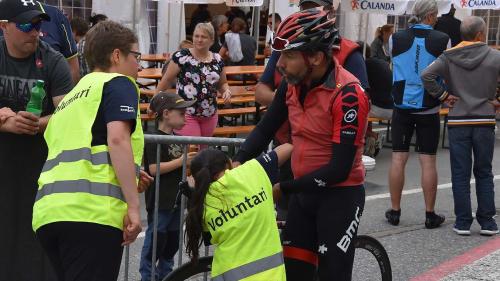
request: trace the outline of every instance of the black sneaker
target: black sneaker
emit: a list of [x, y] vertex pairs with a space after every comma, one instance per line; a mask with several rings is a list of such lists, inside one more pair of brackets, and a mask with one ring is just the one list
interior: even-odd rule
[[427, 212], [426, 215], [425, 227], [428, 229], [431, 229], [439, 227], [445, 220], [445, 218], [443, 215], [437, 214], [433, 212], [431, 213]]
[[386, 217], [389, 223], [395, 226], [396, 226], [399, 224], [400, 220], [401, 210], [395, 211], [397, 210], [389, 209], [385, 212], [385, 217]]

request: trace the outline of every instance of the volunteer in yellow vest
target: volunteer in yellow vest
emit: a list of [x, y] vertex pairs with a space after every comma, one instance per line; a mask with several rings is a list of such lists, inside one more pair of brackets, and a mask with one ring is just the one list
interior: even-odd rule
[[117, 23], [106, 21], [98, 24], [87, 34], [85, 49], [86, 59], [93, 72], [83, 77], [77, 85], [60, 103], [56, 109], [45, 131], [45, 138], [49, 149], [48, 156], [39, 179], [39, 186], [33, 210], [33, 228], [43, 248], [49, 257], [60, 281], [80, 281], [117, 280], [122, 254], [122, 246], [133, 242], [141, 230], [138, 189], [139, 166], [142, 160], [143, 136], [138, 109], [139, 92], [135, 82], [139, 65], [137, 38], [131, 30]]
[[202, 232], [209, 232], [211, 236], [211, 243], [216, 246], [213, 260], [211, 276], [214, 281], [260, 280], [281, 281], [286, 280], [282, 249], [276, 222], [272, 193], [272, 182], [278, 181], [278, 167], [291, 156], [292, 145], [286, 143], [272, 151], [231, 170], [232, 163], [225, 153], [213, 149], [203, 150], [191, 161], [191, 171], [195, 181], [195, 189], [189, 201], [188, 214], [186, 220], [187, 252], [195, 262], [198, 258]]

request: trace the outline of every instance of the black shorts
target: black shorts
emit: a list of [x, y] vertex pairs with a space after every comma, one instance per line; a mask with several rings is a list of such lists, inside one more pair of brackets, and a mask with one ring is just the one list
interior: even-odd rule
[[391, 135], [392, 139], [393, 152], [408, 152], [414, 131], [416, 131], [416, 146], [415, 151], [422, 154], [436, 155], [440, 134], [440, 120], [439, 113], [431, 114], [415, 114], [405, 112], [401, 110], [393, 110], [393, 114], [391, 123], [392, 131]]
[[353, 240], [356, 236], [365, 201], [365, 194], [363, 185], [358, 186], [329, 188], [316, 193], [299, 193], [291, 196], [286, 224], [283, 234], [283, 243], [287, 280], [292, 281], [298, 280], [302, 281], [315, 280], [316, 268], [318, 269], [319, 280], [331, 280], [346, 281], [351, 279], [354, 256], [354, 245]]

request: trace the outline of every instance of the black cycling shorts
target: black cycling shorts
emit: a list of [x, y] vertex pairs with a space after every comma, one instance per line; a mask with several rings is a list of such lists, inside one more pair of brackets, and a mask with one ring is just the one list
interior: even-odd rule
[[286, 224], [283, 234], [283, 244], [287, 281], [304, 281], [315, 280], [316, 268], [320, 280], [332, 280], [347, 281], [351, 279], [354, 256], [354, 245], [353, 240], [356, 236], [365, 201], [365, 194], [363, 185], [351, 187], [341, 187], [327, 188], [317, 193], [298, 193], [291, 196]]
[[391, 131], [393, 152], [409, 152], [410, 144], [413, 136], [413, 132], [416, 131], [416, 146], [415, 151], [422, 154], [436, 155], [440, 134], [440, 120], [439, 113], [431, 114], [414, 114], [395, 109], [392, 116], [391, 125], [392, 133]]

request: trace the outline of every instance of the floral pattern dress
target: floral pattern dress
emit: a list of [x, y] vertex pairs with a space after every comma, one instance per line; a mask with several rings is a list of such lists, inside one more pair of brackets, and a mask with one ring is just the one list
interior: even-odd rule
[[177, 77], [176, 89], [179, 95], [186, 100], [197, 100], [193, 106], [186, 109], [186, 113], [198, 117], [211, 117], [216, 114], [217, 106], [217, 91], [219, 84], [220, 76], [222, 72], [224, 65], [223, 61], [219, 54], [214, 53], [211, 62], [201, 62], [193, 57], [189, 49], [184, 49], [175, 52], [172, 58], [173, 62], [177, 64], [181, 69]]

